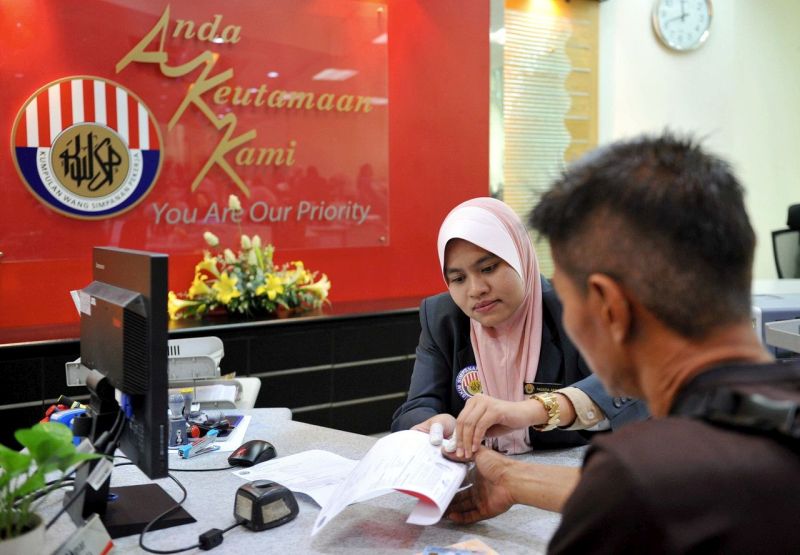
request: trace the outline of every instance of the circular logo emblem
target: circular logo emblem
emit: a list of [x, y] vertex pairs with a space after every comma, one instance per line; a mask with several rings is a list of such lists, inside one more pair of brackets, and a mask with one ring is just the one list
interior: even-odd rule
[[527, 383], [527, 382], [523, 384], [523, 389], [524, 395], [531, 395], [535, 392], [535, 388], [533, 383]]
[[147, 106], [134, 94], [123, 86], [103, 78], [82, 76], [61, 79], [44, 86], [29, 98], [18, 113], [12, 133], [12, 157], [23, 181], [36, 198], [51, 209], [68, 216], [84, 219], [103, 219], [118, 215], [132, 208], [145, 198], [155, 183], [163, 160], [162, 141], [157, 122]]
[[483, 392], [476, 365], [471, 365], [460, 370], [456, 377], [455, 383], [457, 392], [466, 402], [470, 397]]

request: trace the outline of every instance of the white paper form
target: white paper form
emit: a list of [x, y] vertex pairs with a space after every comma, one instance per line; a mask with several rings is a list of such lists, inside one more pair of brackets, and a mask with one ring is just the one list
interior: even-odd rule
[[303, 493], [309, 496], [320, 506], [324, 506], [338, 487], [357, 465], [358, 461], [350, 459], [322, 450], [310, 450], [292, 455], [273, 459], [245, 469], [234, 472], [233, 474], [248, 481], [261, 480], [271, 480], [279, 483], [292, 491]]
[[431, 445], [427, 433], [409, 430], [391, 434], [380, 439], [357, 465], [323, 506], [312, 531], [312, 537], [349, 504], [394, 490], [398, 490], [418, 497], [419, 501], [406, 521], [412, 524], [429, 525], [438, 522], [464, 479], [467, 469], [465, 464], [447, 460], [441, 455], [440, 447]]

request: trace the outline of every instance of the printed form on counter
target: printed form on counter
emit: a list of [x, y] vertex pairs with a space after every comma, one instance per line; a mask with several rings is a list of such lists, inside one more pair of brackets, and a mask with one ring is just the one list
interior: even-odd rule
[[309, 495], [322, 507], [312, 531], [313, 536], [350, 504], [395, 491], [406, 492], [419, 500], [406, 521], [411, 524], [430, 525], [439, 521], [466, 476], [467, 464], [450, 461], [443, 457], [438, 446], [431, 445], [427, 433], [409, 430], [391, 434], [379, 439], [360, 461], [354, 461], [325, 451], [313, 450], [275, 459], [235, 473], [239, 477], [249, 480], [268, 479], [282, 484], [291, 490]]

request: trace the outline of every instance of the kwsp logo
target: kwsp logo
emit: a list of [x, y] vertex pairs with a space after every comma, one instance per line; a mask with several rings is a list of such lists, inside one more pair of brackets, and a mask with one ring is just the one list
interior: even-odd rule
[[156, 181], [163, 160], [162, 141], [154, 116], [141, 100], [121, 85], [99, 77], [69, 77], [51, 83], [41, 88], [28, 99], [18, 114], [13, 129], [12, 157], [22, 179], [37, 199], [50, 208], [64, 215], [85, 219], [101, 219], [115, 216], [130, 209], [144, 199]]

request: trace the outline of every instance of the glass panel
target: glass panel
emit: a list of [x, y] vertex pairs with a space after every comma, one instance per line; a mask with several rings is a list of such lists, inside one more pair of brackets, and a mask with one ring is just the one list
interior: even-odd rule
[[[597, 144], [597, 39], [598, 11], [596, 2], [582, 1], [566, 3], [561, 0], [493, 0], [491, 7], [491, 23], [490, 182], [492, 192], [504, 200], [525, 220], [531, 209], [568, 162]], [[536, 243], [541, 272], [552, 275], [552, 265], [546, 241]]]
[[[237, 243], [239, 233], [256, 234], [281, 249], [376, 246], [388, 244], [388, 113], [386, 7], [384, 2], [349, 0], [194, 1], [185, 3], [131, 0], [35, 0], [5, 4], [0, 15], [0, 74], [6, 77], [0, 95], [3, 113], [0, 135], [11, 138], [10, 160], [0, 166], [3, 203], [0, 209], [0, 247], [7, 261], [59, 259], [90, 252], [92, 246], [102, 244], [173, 253], [197, 252], [203, 231], [213, 231], [226, 246]], [[241, 220], [228, 210], [230, 194], [237, 194], [243, 209]]]

